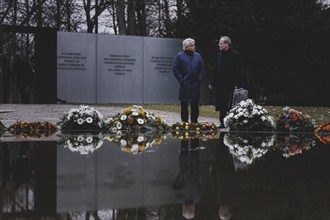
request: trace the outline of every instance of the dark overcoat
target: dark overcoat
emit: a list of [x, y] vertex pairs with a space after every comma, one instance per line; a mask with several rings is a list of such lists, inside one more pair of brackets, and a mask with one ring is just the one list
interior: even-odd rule
[[222, 51], [217, 54], [214, 73], [211, 77], [210, 83], [215, 89], [216, 96], [215, 105], [217, 111], [219, 111], [228, 108], [228, 104], [232, 93], [235, 87], [242, 87], [244, 79], [243, 74], [243, 69], [241, 60], [239, 52], [230, 48], [230, 49], [224, 52]]
[[200, 85], [205, 75], [205, 69], [203, 60], [200, 54], [195, 52], [182, 51], [175, 56], [173, 63], [172, 70], [174, 75], [178, 81], [180, 85], [179, 92], [179, 100], [184, 101], [190, 101], [199, 102], [200, 96]]

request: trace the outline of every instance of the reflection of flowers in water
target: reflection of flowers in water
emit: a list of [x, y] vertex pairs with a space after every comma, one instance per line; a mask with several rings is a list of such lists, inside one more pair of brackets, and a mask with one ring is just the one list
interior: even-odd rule
[[320, 141], [324, 144], [326, 144], [330, 143], [330, 123], [324, 122], [320, 124], [315, 130], [315, 134], [319, 141]]
[[213, 123], [202, 122], [200, 123], [176, 122], [176, 123], [172, 125], [172, 132], [171, 132], [173, 136], [182, 139], [192, 139], [196, 138], [211, 139], [215, 137], [218, 133], [217, 126]]
[[248, 133], [227, 133], [224, 137], [224, 144], [229, 148], [230, 152], [234, 158], [236, 158], [241, 162], [247, 164], [252, 164], [255, 159], [261, 157], [266, 154], [270, 147], [274, 146], [275, 142], [275, 135], [271, 133], [254, 134]]
[[142, 106], [133, 105], [124, 109], [119, 113], [113, 116], [109, 117], [105, 120], [109, 127], [111, 132], [124, 131], [156, 131], [158, 132], [163, 131], [167, 131], [170, 127], [166, 123], [159, 115], [155, 115], [152, 113], [145, 111]]
[[144, 134], [136, 134], [126, 133], [124, 134], [120, 132], [114, 135], [109, 135], [104, 139], [110, 142], [113, 142], [120, 146], [122, 151], [133, 154], [134, 155], [139, 154], [146, 150], [151, 148], [155, 145], [157, 145], [161, 144], [162, 140], [162, 139], [166, 139], [166, 135], [160, 133]]
[[314, 126], [315, 122], [311, 119], [309, 115], [301, 113], [295, 109], [287, 107], [285, 107], [276, 122], [276, 126], [278, 131], [291, 132], [313, 132], [314, 130]]
[[86, 155], [90, 153], [92, 153], [103, 145], [103, 137], [102, 133], [97, 134], [93, 134], [87, 133], [85, 134], [62, 134], [60, 141], [59, 139], [59, 144], [64, 144], [64, 148], [67, 148], [73, 152], [78, 152], [82, 155]]
[[11, 133], [16, 135], [20, 138], [44, 138], [52, 135], [57, 131], [57, 127], [53, 124], [49, 122], [34, 122], [18, 121], [10, 126], [8, 129]]
[[302, 154], [304, 151], [308, 150], [313, 146], [316, 144], [314, 134], [303, 134], [297, 135], [289, 134], [284, 134], [282, 135], [278, 135], [276, 143], [276, 147], [281, 151], [283, 156], [287, 158], [298, 154]]
[[330, 133], [328, 134], [315, 134], [319, 141], [320, 141], [324, 144], [326, 144], [330, 143]]
[[103, 119], [103, 115], [97, 110], [96, 110], [92, 107], [82, 105], [78, 108], [72, 108], [67, 112], [65, 112], [58, 123], [62, 130], [105, 130], [106, 128], [106, 124]]
[[224, 126], [229, 128], [229, 130], [260, 131], [269, 131], [274, 130], [275, 126], [273, 119], [269, 114], [267, 110], [256, 104], [250, 99], [239, 102], [234, 108], [232, 108], [224, 119]]

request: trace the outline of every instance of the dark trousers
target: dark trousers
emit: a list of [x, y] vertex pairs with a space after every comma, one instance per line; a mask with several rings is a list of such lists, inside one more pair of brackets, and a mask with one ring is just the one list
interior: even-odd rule
[[227, 106], [223, 106], [225, 107], [222, 107], [218, 110], [220, 110], [219, 115], [219, 120], [222, 126], [224, 125], [224, 118], [226, 117], [227, 113], [230, 109], [229, 110]]
[[191, 113], [191, 122], [195, 123], [199, 122], [197, 121], [199, 114], [199, 102], [187, 101], [181, 101], [181, 120], [184, 122], [188, 122], [189, 116], [189, 114], [188, 107], [190, 103]]

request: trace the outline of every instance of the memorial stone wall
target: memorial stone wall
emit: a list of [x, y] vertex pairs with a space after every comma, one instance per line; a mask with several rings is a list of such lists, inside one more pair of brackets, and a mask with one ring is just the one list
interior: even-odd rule
[[[178, 93], [179, 85], [172, 72], [172, 63], [175, 55], [182, 50], [182, 39], [158, 38], [134, 36], [112, 35], [84, 33], [57, 32], [57, 98], [70, 103], [178, 103]], [[206, 103], [208, 98], [207, 93], [207, 78], [202, 82], [201, 91], [201, 103]]]

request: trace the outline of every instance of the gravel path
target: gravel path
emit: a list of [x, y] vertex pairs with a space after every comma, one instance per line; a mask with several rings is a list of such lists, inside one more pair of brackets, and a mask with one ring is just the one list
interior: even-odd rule
[[[32, 122], [39, 121], [47, 121], [56, 124], [65, 111], [68, 111], [72, 108], [77, 108], [81, 105], [63, 104], [0, 104], [0, 118], [4, 125], [8, 127], [17, 121], [28, 121]], [[171, 125], [176, 122], [181, 121], [180, 114], [171, 112], [161, 111], [149, 109], [144, 109], [147, 111], [161, 116], [165, 120], [167, 124]], [[121, 111], [125, 107], [118, 107], [90, 105], [100, 112], [105, 117], [116, 114]], [[203, 117], [199, 117], [199, 122], [206, 122], [215, 123], [217, 126], [219, 123], [218, 119], [212, 118]]]

